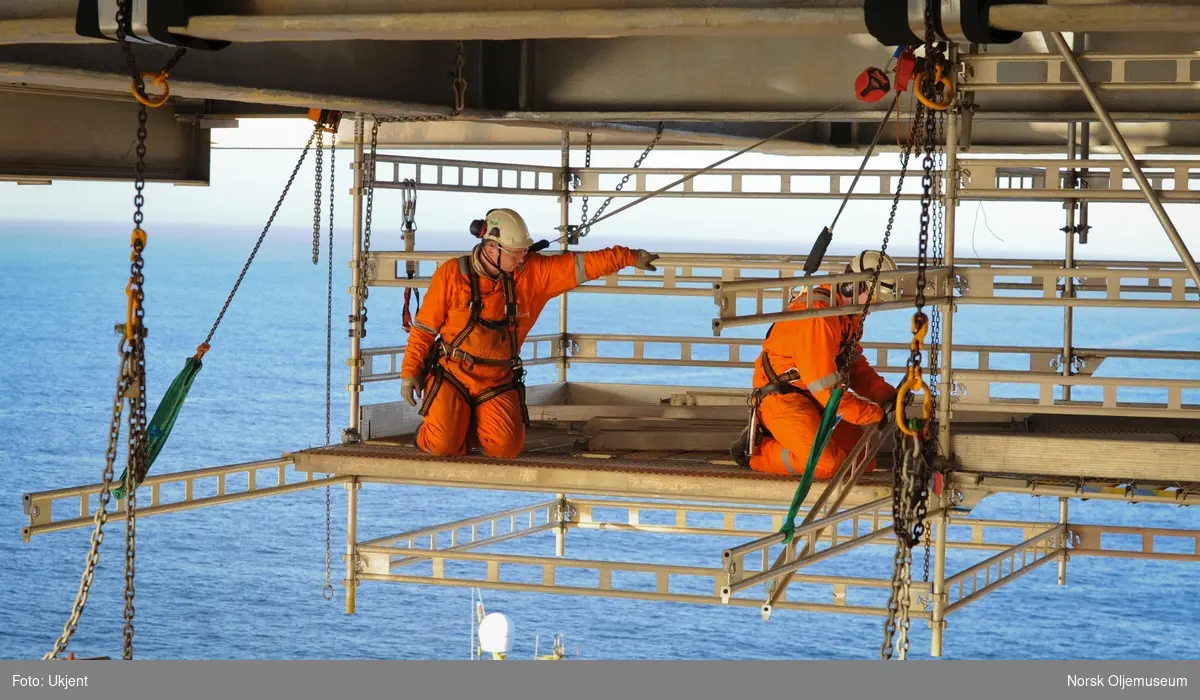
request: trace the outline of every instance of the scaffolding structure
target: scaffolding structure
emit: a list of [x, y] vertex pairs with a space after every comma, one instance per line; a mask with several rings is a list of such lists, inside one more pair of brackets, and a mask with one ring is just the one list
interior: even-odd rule
[[[663, 253], [656, 272], [624, 271], [570, 293], [713, 298], [712, 337], [569, 333], [565, 298], [556, 333], [529, 337], [522, 352], [527, 366], [557, 366], [558, 382], [529, 387], [531, 429], [525, 453], [513, 460], [431, 458], [407, 444], [421, 419], [403, 403], [362, 404], [363, 385], [398, 381], [404, 346], [364, 347], [360, 288], [425, 288], [431, 268], [463, 252], [363, 249], [363, 198], [367, 188], [556, 197], [561, 203], [561, 230], [567, 231], [570, 200], [577, 197], [641, 197], [689, 171], [669, 168], [581, 168], [570, 166], [566, 132], [561, 166], [539, 166], [383, 155], [367, 160], [360, 114], [353, 162], [354, 230], [348, 443], [285, 454], [280, 459], [151, 476], [141, 486], [151, 495], [139, 518], [342, 483], [347, 488], [346, 613], [354, 613], [361, 582], [386, 582], [497, 589], [758, 608], [765, 620], [774, 609], [884, 616], [876, 597], [892, 585], [887, 579], [808, 573], [809, 566], [873, 546], [894, 544], [890, 474], [863, 472], [868, 461], [885, 456], [895, 436], [881, 428], [870, 428], [834, 480], [819, 486], [804, 504], [794, 540], [785, 543], [779, 532], [796, 481], [738, 470], [726, 450], [744, 423], [747, 390], [569, 382], [573, 364], [746, 369], [762, 341], [719, 337], [722, 330], [815, 316], [858, 313], [855, 306], [796, 312], [766, 310], [806, 287], [867, 280], [870, 274], [844, 274], [846, 259], [830, 255], [817, 275], [802, 278], [803, 256]], [[1133, 159], [1095, 92], [1192, 89], [1181, 54], [1088, 56], [1112, 64], [1112, 77], [1095, 85], [1083, 78], [1073, 53], [1059, 45], [1060, 55], [961, 55], [959, 93], [1082, 90], [1123, 158], [1090, 157], [1085, 129], [1078, 148], [1074, 123], [1067, 158], [991, 158], [961, 152], [970, 113], [960, 101], [945, 117], [945, 177], [936, 184], [944, 214], [945, 255], [927, 274], [926, 299], [942, 311], [938, 398], [939, 443], [957, 467], [929, 512], [932, 578], [911, 583], [912, 615], [933, 628], [932, 655], [940, 657], [948, 615], [1048, 563], [1057, 563], [1059, 585], [1073, 556], [1100, 556], [1200, 562], [1200, 531], [1073, 524], [1068, 516], [1070, 498], [1196, 505], [1200, 497], [1200, 379], [1096, 376], [1107, 359], [1200, 362], [1200, 351], [1076, 347], [1074, 309], [1199, 309], [1196, 266], [1160, 202], [1200, 202], [1200, 161]], [[380, 538], [358, 541], [358, 491], [364, 483], [433, 485], [553, 494], [549, 500]], [[1066, 211], [1063, 259], [966, 259], [955, 256], [955, 215], [960, 201], [1062, 201]], [[1076, 244], [1087, 240], [1087, 204], [1148, 201], [1181, 256], [1179, 263], [1075, 260]], [[821, 169], [717, 169], [659, 197], [804, 200], [840, 199], [854, 171]], [[714, 549], [712, 567], [566, 557], [572, 529], [741, 538], [744, 544]], [[953, 314], [965, 305], [1062, 308], [1063, 344], [1050, 347], [958, 344], [954, 338]], [[99, 484], [26, 494], [24, 537], [90, 525]], [[1045, 523], [970, 518], [973, 506], [996, 492], [1053, 497], [1059, 502], [1057, 519]], [[879, 276], [897, 290], [875, 310], [911, 308], [917, 282], [912, 259], [898, 258], [900, 269]], [[851, 201], [892, 200], [898, 170], [866, 170]], [[1066, 70], [1075, 78], [1035, 84], [1002, 82], [996, 70], [1005, 61], [1041, 66], [1052, 76]], [[1175, 61], [1175, 79], [1149, 83], [1126, 82], [1126, 67], [1139, 60]], [[553, 532], [553, 552], [506, 554], [487, 551], [488, 546], [531, 538]], [[864, 343], [868, 358], [884, 374], [905, 369], [888, 358], [905, 344]], [[947, 550], [974, 552], [978, 561], [957, 571], [947, 570]], [[1103, 537], [1141, 535], [1135, 549], [1105, 547]], [[249, 488], [228, 494], [226, 478], [245, 474]], [[1023, 370], [993, 366], [999, 355], [1020, 357]], [[162, 490], [182, 484], [184, 499], [165, 503]], [[54, 503], [78, 500], [69, 517], [57, 518]], [[1032, 398], [1004, 396], [1015, 385], [1035, 387]], [[216, 482], [216, 496], [196, 496], [197, 483]], [[1160, 539], [1191, 542], [1190, 554]]]

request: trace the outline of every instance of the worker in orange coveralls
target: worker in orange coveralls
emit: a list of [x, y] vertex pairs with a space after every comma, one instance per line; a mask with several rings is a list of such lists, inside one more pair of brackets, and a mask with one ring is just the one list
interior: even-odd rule
[[425, 397], [419, 413], [425, 417], [415, 440], [421, 450], [439, 457], [465, 455], [469, 446], [477, 446], [490, 458], [513, 458], [521, 452], [529, 419], [524, 396], [524, 376], [519, 349], [548, 301], [586, 282], [608, 276], [628, 266], [654, 271], [657, 254], [616, 246], [597, 251], [546, 255], [528, 250], [534, 243], [521, 216], [511, 209], [492, 209], [484, 219], [472, 222], [472, 234], [483, 240], [468, 255], [445, 262], [434, 272], [424, 303], [415, 317], [401, 369], [403, 399], [415, 407], [417, 397]]
[[[754, 370], [753, 385], [758, 405], [760, 444], [751, 447], [749, 426], [731, 447], [731, 456], [741, 467], [772, 474], [802, 476], [831, 393], [841, 380], [839, 365], [844, 340], [850, 336], [861, 338], [861, 317], [857, 314], [788, 320], [776, 324], [769, 330]], [[838, 410], [840, 418], [816, 466], [813, 479], [830, 480], [862, 436], [863, 428], [882, 421], [898, 393], [862, 358], [861, 347], [856, 347], [856, 358], [847, 369], [849, 390], [843, 394]], [[864, 251], [847, 265], [847, 273], [872, 271], [882, 258], [881, 271], [897, 269], [893, 259], [877, 251]], [[865, 304], [870, 291], [868, 282], [838, 284], [838, 305]], [[833, 291], [826, 285], [813, 288], [811, 309], [830, 307]], [[806, 292], [792, 299], [787, 310], [798, 311], [810, 308]], [[877, 285], [890, 290], [894, 285], [880, 281]], [[866, 471], [877, 467], [873, 459]]]

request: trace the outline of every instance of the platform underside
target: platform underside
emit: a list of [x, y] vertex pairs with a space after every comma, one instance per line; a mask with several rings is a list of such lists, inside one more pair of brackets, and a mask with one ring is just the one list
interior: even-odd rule
[[[537, 420], [527, 434], [525, 451], [514, 460], [490, 459], [475, 450], [459, 458], [436, 458], [413, 447], [412, 429], [363, 442], [301, 451], [293, 455], [297, 471], [359, 477], [371, 481], [439, 486], [778, 505], [790, 503], [799, 477], [767, 475], [736, 466], [727, 448], [744, 425], [744, 406], [728, 405], [678, 407], [649, 404], [603, 405], [543, 405], [530, 408]], [[992, 492], [1009, 492], [1190, 503], [1200, 500], [1200, 426], [1195, 421], [1158, 419], [1102, 419], [1092, 416], [1039, 416], [989, 413], [960, 415], [953, 425], [953, 450], [958, 462], [953, 481], [967, 509]], [[845, 505], [866, 503], [891, 493], [891, 444], [880, 451], [877, 470], [863, 475]], [[571, 384], [571, 394], [579, 398], [598, 389]], [[818, 484], [809, 497], [814, 500], [822, 490]], [[399, 419], [398, 424], [412, 426], [412, 420]], [[687, 417], [666, 418], [684, 411]]]

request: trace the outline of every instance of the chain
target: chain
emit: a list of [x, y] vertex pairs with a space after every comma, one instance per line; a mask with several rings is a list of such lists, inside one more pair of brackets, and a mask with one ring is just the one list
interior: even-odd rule
[[[317, 265], [319, 258], [321, 205], [322, 189], [323, 153], [324, 129], [318, 129], [316, 137], [313, 217], [313, 231], [312, 264]], [[331, 201], [334, 197], [331, 184]], [[335, 144], [331, 144], [331, 151]], [[318, 126], [322, 125], [318, 121]]]
[[[427, 115], [411, 117], [392, 117], [372, 115], [371, 140], [369, 154], [365, 156], [363, 181], [366, 189], [366, 210], [363, 237], [363, 250], [359, 262], [359, 283], [355, 292], [361, 299], [361, 310], [359, 314], [358, 334], [360, 338], [366, 335], [368, 287], [367, 280], [372, 224], [374, 191], [375, 187], [375, 170], [377, 155], [379, 126], [384, 123], [409, 123], [446, 121], [457, 118], [465, 110], [466, 88], [464, 42], [458, 41], [456, 45], [456, 54], [454, 71], [451, 75], [455, 106], [448, 115]], [[363, 138], [362, 124], [356, 120], [355, 140]], [[351, 321], [352, 325], [356, 319], [352, 317]]]
[[357, 293], [361, 300], [359, 315], [358, 338], [366, 337], [366, 325], [368, 314], [367, 302], [369, 295], [369, 290], [367, 280], [368, 275], [372, 228], [375, 174], [379, 128], [382, 120], [375, 118], [372, 124], [370, 147], [365, 160], [366, 203], [363, 236], [363, 250], [359, 260], [359, 281]]
[[[933, 227], [932, 244], [932, 264], [936, 267], [943, 266], [945, 258], [944, 242], [945, 222], [945, 197], [947, 193], [946, 178], [955, 176], [946, 172], [944, 147], [945, 131], [945, 112], [937, 111], [933, 114], [936, 124], [936, 148], [935, 169], [941, 176], [937, 178], [937, 189], [933, 201], [934, 214], [932, 218]], [[929, 379], [928, 383], [930, 394], [936, 404], [939, 384], [940, 364], [940, 332], [942, 313], [940, 306], [935, 305], [931, 311], [931, 323], [929, 349]]]
[[[585, 151], [584, 168], [587, 169], [591, 167], [591, 163], [593, 134], [589, 131], [586, 136], [586, 144]], [[589, 197], [585, 195], [581, 199], [582, 212], [581, 217], [580, 230], [582, 230], [589, 220], [587, 215], [589, 203]]]
[[[144, 199], [147, 120], [145, 87], [129, 42], [125, 24], [132, 0], [119, 0], [116, 10], [117, 38], [129, 66], [139, 103], [135, 171], [134, 229], [131, 235], [130, 278], [127, 290], [127, 314], [118, 351], [121, 358], [113, 403], [105, 465], [88, 556], [72, 611], [52, 651], [43, 656], [45, 660], [55, 659], [66, 648], [78, 625], [94, 580], [111, 491], [124, 401], [129, 400], [128, 427], [128, 446], [125, 483], [125, 539], [124, 636], [123, 659], [133, 659], [136, 534], [136, 487], [147, 471], [146, 456], [147, 418], [146, 414], [144, 298], [144, 249], [148, 239], [142, 227]], [[187, 51], [180, 48], [159, 75], [164, 79]]]
[[[128, 444], [125, 491], [125, 515], [126, 527], [124, 607], [124, 659], [133, 659], [136, 535], [136, 487], [144, 477], [148, 468], [146, 457], [147, 418], [144, 307], [144, 266], [143, 251], [148, 238], [142, 228], [144, 199], [146, 142], [148, 137], [145, 87], [124, 27], [133, 0], [118, 0], [116, 13], [117, 39], [124, 53], [133, 77], [134, 86], [140, 96], [139, 103], [135, 173], [134, 222], [135, 226], [131, 239], [130, 283], [127, 290], [129, 309], [125, 329], [124, 361], [128, 384], [124, 393], [132, 405], [128, 414]], [[159, 75], [164, 78], [187, 52], [180, 48]]]
[[892, 232], [904, 182], [908, 169], [913, 143], [913, 137], [918, 134], [925, 110], [923, 105], [918, 103], [908, 142], [901, 150], [901, 167], [889, 216], [880, 250], [881, 254], [872, 272], [868, 287], [869, 293], [855, 330], [844, 338], [840, 354], [842, 360], [838, 369], [844, 373], [856, 358], [864, 330], [866, 320], [876, 293], [884, 255], [887, 249]]
[[930, 568], [930, 556], [932, 541], [932, 529], [930, 528], [925, 529], [924, 542], [923, 580], [926, 584], [929, 582]]
[[84, 610], [94, 578], [95, 569], [98, 563], [99, 548], [103, 540], [103, 527], [107, 520], [107, 507], [111, 498], [111, 488], [114, 478], [114, 464], [117, 452], [124, 398], [129, 386], [123, 337], [117, 350], [121, 358], [113, 403], [105, 467], [102, 478], [102, 485], [98, 495], [99, 504], [94, 516], [94, 527], [92, 532], [90, 549], [86, 559], [86, 563], [72, 611], [52, 651], [43, 656], [43, 660], [54, 660], [65, 650], [78, 626], [78, 622]]
[[[924, 520], [927, 512], [927, 490], [930, 474], [932, 440], [922, 438], [930, 426], [924, 426], [914, 435], [900, 435], [896, 449], [898, 470], [893, 471], [893, 529], [896, 535], [896, 548], [893, 575], [884, 628], [884, 642], [881, 648], [881, 659], [891, 659], [893, 651], [893, 637], [897, 637], [895, 645], [900, 659], [907, 659], [908, 646], [909, 608], [911, 604], [911, 580], [912, 548], [920, 543], [926, 532]], [[934, 150], [938, 140], [940, 120], [937, 116], [927, 114], [922, 125], [923, 170], [915, 306], [913, 321], [914, 340], [911, 346], [908, 368], [909, 377], [919, 376], [922, 359], [921, 346], [916, 337], [930, 321], [924, 312], [926, 277], [929, 260], [931, 212], [934, 198]], [[941, 55], [934, 42], [934, 3], [927, 1], [925, 9], [925, 38], [926, 54], [923, 85], [936, 93], [935, 71]], [[935, 226], [935, 236], [940, 237], [940, 229]], [[936, 101], [937, 94], [930, 94], [931, 101]], [[940, 256], [940, 243], [934, 254]], [[926, 557], [926, 579], [929, 561]]]
[[250, 254], [214, 323], [201, 347], [207, 348], [215, 334], [234, 297], [276, 217], [314, 141], [318, 135], [322, 126], [318, 123], [315, 127], [281, 193], [268, 220], [258, 238]]
[[[331, 396], [332, 374], [332, 310], [333, 288], [334, 206], [336, 198], [336, 148], [330, 147], [330, 185], [327, 264], [327, 313], [325, 399], [325, 446], [331, 445]], [[322, 594], [326, 600], [332, 600], [334, 593], [331, 578], [331, 487], [327, 485], [325, 489], [325, 582]]]
[[461, 115], [465, 109], [467, 81], [465, 77], [465, 60], [464, 45], [462, 41], [458, 41], [456, 47], [456, 55], [454, 71], [450, 74], [455, 105], [450, 113], [442, 115], [429, 115], [398, 117], [392, 117], [377, 115], [372, 115], [373, 120], [377, 123], [410, 123], [446, 121], [455, 119]]
[[890, 660], [893, 653], [893, 638], [898, 636], [895, 646], [901, 659], [907, 658], [909, 617], [908, 610], [911, 600], [911, 545], [902, 523], [908, 522], [911, 509], [911, 486], [915, 480], [913, 472], [915, 452], [912, 448], [909, 437], [899, 433], [894, 452], [898, 485], [893, 494], [893, 528], [896, 532], [897, 540], [894, 558], [894, 570], [887, 607], [884, 629], [884, 641], [881, 647], [881, 659]]
[[[932, 248], [933, 266], [940, 267], [945, 263], [945, 240], [946, 207], [945, 197], [948, 192], [947, 178], [955, 177], [956, 173], [947, 173], [944, 148], [946, 135], [945, 128], [945, 112], [935, 110], [933, 114], [936, 124], [936, 154], [935, 165], [937, 172], [941, 175], [938, 179], [938, 190], [933, 201], [934, 206]], [[938, 305], [933, 305], [931, 312], [931, 324], [929, 350], [929, 373], [928, 390], [935, 407], [937, 407], [940, 377], [940, 332], [942, 316], [942, 308]], [[929, 582], [931, 551], [931, 530], [926, 529], [924, 538], [923, 567], [923, 581]], [[936, 444], [937, 431], [930, 431], [930, 439]]]
[[[615, 192], [620, 193], [633, 175], [633, 170], [638, 170], [648, 156], [652, 152], [663, 135], [664, 122], [659, 122], [656, 128], [656, 132], [652, 141], [636, 160], [629, 172], [627, 172], [615, 188]], [[605, 199], [590, 220], [587, 218], [588, 199], [585, 195], [582, 199], [582, 218], [578, 230], [578, 237], [587, 236], [591, 228], [615, 198], [615, 194]], [[590, 168], [592, 144], [592, 133], [588, 131], [585, 154], [585, 168]]]
[[[367, 276], [369, 268], [370, 240], [371, 238], [379, 126], [384, 123], [408, 123], [444, 121], [456, 118], [465, 110], [465, 93], [466, 89], [464, 43], [457, 41], [455, 68], [452, 78], [455, 106], [448, 115], [433, 115], [410, 117], [391, 117], [372, 115], [372, 127], [369, 154], [365, 156], [363, 166], [365, 171], [363, 180], [366, 190], [366, 209], [363, 238], [363, 250], [359, 262], [359, 283], [355, 292], [361, 299], [361, 309], [359, 315], [358, 337], [366, 337], [368, 287]], [[356, 139], [362, 139], [362, 124], [356, 121]], [[351, 323], [356, 322], [352, 316]]]
[[[571, 185], [573, 178], [571, 174], [569, 153], [570, 149], [570, 140], [569, 131], [564, 131], [561, 140], [560, 152], [561, 158], [560, 162], [564, 165], [560, 183], [565, 200], [569, 202]], [[588, 150], [588, 156], [590, 159], [590, 147]]]

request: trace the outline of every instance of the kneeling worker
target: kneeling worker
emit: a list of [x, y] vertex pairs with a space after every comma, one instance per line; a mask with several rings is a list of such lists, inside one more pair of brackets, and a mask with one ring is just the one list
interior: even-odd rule
[[[772, 474], [802, 476], [819, 428], [824, 409], [842, 378], [839, 372], [840, 356], [847, 337], [862, 337], [859, 315], [843, 315], [780, 321], [769, 330], [756, 363], [753, 380], [761, 440], [758, 445], [750, 445], [749, 427], [731, 447], [731, 456], [741, 467]], [[856, 359], [847, 369], [849, 390], [843, 394], [838, 410], [841, 417], [817, 463], [814, 475], [815, 480], [830, 480], [862, 436], [863, 427], [883, 421], [898, 392], [871, 367], [856, 346]], [[840, 284], [835, 292], [825, 285], [812, 289], [812, 309], [831, 307], [832, 293], [837, 293], [839, 305], [866, 304], [870, 282]], [[880, 261], [880, 251], [864, 251], [847, 265], [846, 273], [872, 271]], [[810, 308], [807, 293], [795, 296], [787, 308], [791, 312]], [[880, 271], [897, 270], [894, 260], [883, 254]], [[891, 291], [895, 285], [881, 281], [877, 285]], [[874, 459], [866, 470], [875, 469]]]
[[479, 446], [487, 457], [514, 458], [523, 447], [528, 416], [524, 395], [524, 372], [520, 358], [520, 348], [548, 301], [588, 281], [611, 275], [628, 266], [653, 271], [657, 254], [616, 246], [598, 251], [545, 255], [527, 250], [534, 244], [523, 218], [511, 209], [492, 209], [484, 219], [472, 222], [472, 233], [483, 240], [468, 255], [445, 262], [434, 273], [423, 304], [415, 317], [401, 369], [402, 396], [413, 407], [418, 397], [425, 396], [420, 412], [424, 419], [415, 441], [421, 450], [437, 456], [463, 456], [469, 446]]

